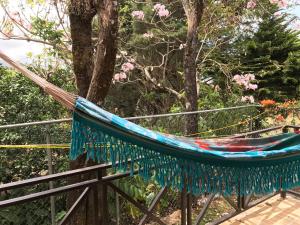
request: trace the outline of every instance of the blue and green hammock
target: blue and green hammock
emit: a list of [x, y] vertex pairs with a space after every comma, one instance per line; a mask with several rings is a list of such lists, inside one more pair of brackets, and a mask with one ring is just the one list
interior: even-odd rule
[[181, 190], [185, 186], [187, 190], [195, 194], [210, 193], [221, 193], [227, 195], [237, 193], [241, 195], [269, 193], [281, 189], [289, 189], [300, 185], [300, 134], [288, 133], [266, 138], [217, 139], [209, 140], [193, 138], [178, 137], [151, 131], [105, 111], [92, 103], [65, 91], [41, 78], [10, 58], [0, 51], [0, 57], [27, 77], [43, 88], [43, 90], [69, 109], [73, 111], [72, 142], [70, 156], [73, 160], [85, 153], [87, 158], [99, 162], [111, 162], [114, 169], [127, 170], [138, 170], [138, 174], [148, 180], [153, 177], [160, 184], [169, 186]]
[[208, 139], [178, 137], [151, 131], [108, 112], [79, 96], [76, 101], [73, 118], [72, 141], [70, 156], [72, 160], [85, 153], [89, 159], [99, 162], [111, 162], [114, 168], [122, 170], [138, 170], [140, 175], [149, 180], [153, 176], [160, 185], [167, 185], [180, 190], [186, 185], [187, 189], [194, 194], [209, 193], [220, 193], [228, 195], [238, 192], [244, 196], [251, 193], [260, 194], [270, 193], [276, 190], [292, 188], [300, 184], [300, 134], [287, 133], [265, 138]]

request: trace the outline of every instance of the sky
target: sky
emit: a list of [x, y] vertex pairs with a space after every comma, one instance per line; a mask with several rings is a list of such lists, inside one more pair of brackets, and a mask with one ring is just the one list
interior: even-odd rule
[[[1, 51], [2, 51], [12, 58], [22, 62], [26, 62], [29, 61], [27, 55], [30, 51], [33, 55], [39, 54], [42, 52], [44, 45], [42, 44], [32, 42], [15, 40], [0, 40], [0, 47]], [[291, 11], [292, 13], [296, 15], [300, 18], [300, 6], [298, 6], [292, 10]]]
[[[42, 53], [44, 48], [48, 47], [43, 44], [39, 43], [26, 41], [22, 40], [6, 40], [0, 39], [0, 50], [2, 51], [13, 59], [15, 59], [24, 63], [32, 61], [28, 58], [28, 53], [31, 53], [33, 56]], [[43, 18], [47, 18], [51, 20], [57, 20], [57, 11], [52, 8], [52, 11], [51, 8], [52, 7], [50, 4], [46, 5], [46, 11], [45, 8], [45, 4], [41, 4], [37, 3], [28, 8], [28, 0], [15, 0], [13, 1], [9, 1], [8, 10], [12, 13], [16, 12], [21, 14], [23, 19], [30, 16], [28, 15], [33, 15], [37, 14]], [[0, 20], [5, 15], [4, 11], [0, 6]], [[13, 33], [18, 35], [18, 29], [15, 29]], [[50, 0], [45, 0], [46, 3]], [[59, 6], [58, 9], [60, 12]], [[23, 36], [25, 35], [20, 35]]]
[[23, 41], [15, 40], [0, 40], [0, 47], [1, 51], [2, 51], [9, 56], [20, 61], [27, 61], [27, 53], [31, 52], [33, 55], [40, 54], [42, 51], [44, 46], [45, 45], [32, 42]]

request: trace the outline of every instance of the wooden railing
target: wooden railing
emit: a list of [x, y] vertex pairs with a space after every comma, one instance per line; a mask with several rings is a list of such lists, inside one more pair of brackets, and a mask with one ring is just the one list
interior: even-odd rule
[[[101, 209], [101, 219], [98, 213], [95, 213], [94, 223], [98, 225], [100, 224], [105, 225], [108, 218], [108, 213], [105, 209], [107, 205], [107, 195], [103, 196], [103, 202], [98, 202], [98, 184], [103, 184], [103, 189], [107, 189], [108, 186], [142, 211], [145, 215], [139, 224], [143, 225], [148, 218], [162, 225], [166, 224], [153, 214], [154, 209], [165, 192], [168, 188], [163, 188], [161, 192], [157, 196], [152, 203], [149, 209], [148, 208], [132, 198], [113, 183], [111, 182], [131, 175], [132, 175], [132, 172], [125, 172], [106, 176], [102, 176], [104, 170], [111, 168], [112, 164], [102, 164], [94, 166], [69, 171], [25, 180], [0, 185], [0, 192], [7, 191], [28, 186], [36, 185], [42, 183], [64, 179], [74, 176], [86, 174], [94, 175], [95, 178], [76, 183], [66, 185], [48, 190], [6, 200], [0, 201], [0, 209], [6, 207], [28, 202], [57, 195], [62, 193], [85, 188], [82, 193], [60, 222], [59, 225], [63, 225], [68, 224], [71, 219], [91, 191], [92, 191], [94, 201], [95, 212], [99, 212]], [[138, 173], [135, 170], [133, 174]]]

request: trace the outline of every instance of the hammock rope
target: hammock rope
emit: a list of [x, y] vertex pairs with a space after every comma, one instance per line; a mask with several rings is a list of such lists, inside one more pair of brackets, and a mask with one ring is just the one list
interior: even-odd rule
[[76, 100], [76, 96], [72, 94], [67, 92], [60, 88], [54, 85], [43, 78], [37, 75], [29, 70], [25, 67], [13, 60], [5, 54], [0, 50], [0, 58], [1, 58], [10, 65], [18, 71], [20, 72], [35, 83], [40, 87], [48, 94], [54, 98], [55, 100], [59, 102], [66, 107], [71, 110], [74, 110], [75, 100]]

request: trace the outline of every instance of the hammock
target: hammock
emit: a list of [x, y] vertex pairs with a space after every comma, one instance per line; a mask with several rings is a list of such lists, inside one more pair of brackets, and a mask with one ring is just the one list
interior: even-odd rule
[[[285, 190], [300, 185], [300, 134], [288, 133], [265, 138], [207, 139], [178, 137], [149, 130], [119, 117], [104, 110], [83, 98], [67, 93], [44, 80], [40, 78], [45, 91], [53, 96], [53, 86], [55, 87], [54, 97], [73, 111], [72, 138], [70, 156], [73, 160], [85, 153], [87, 158], [99, 162], [111, 162], [114, 169], [126, 170], [130, 169], [133, 175], [133, 170], [138, 170], [138, 174], [147, 180], [153, 178], [161, 185], [166, 185], [181, 190], [186, 187], [188, 191], [195, 194], [212, 193], [218, 193], [229, 195], [237, 193], [241, 195], [256, 194], [266, 194], [281, 189]], [[20, 71], [29, 77], [28, 74], [36, 80], [38, 76], [29, 71], [0, 52], [0, 57]]]

